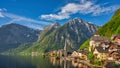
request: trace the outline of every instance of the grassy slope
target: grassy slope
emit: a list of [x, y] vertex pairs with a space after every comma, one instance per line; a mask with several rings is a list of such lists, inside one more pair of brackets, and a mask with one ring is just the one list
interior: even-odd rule
[[114, 34], [120, 34], [120, 9], [118, 9], [118, 10], [114, 15], [110, 21], [100, 28], [98, 30], [99, 34], [103, 36], [111, 37], [113, 33]]
[[86, 48], [88, 51], [89, 43], [89, 38], [87, 41], [80, 46], [80, 50], [82, 50]]
[[25, 50], [31, 46], [33, 44], [28, 43], [30, 44], [25, 44], [19, 45], [19, 47], [11, 49], [7, 51], [1, 53], [1, 54], [8, 55], [19, 55], [19, 53], [23, 51], [24, 50]]
[[[47, 37], [44, 37], [44, 39], [42, 41], [34, 43], [33, 46], [32, 46], [26, 50], [25, 49], [22, 53], [21, 51], [21, 54], [26, 54], [34, 51], [37, 52], [42, 53], [51, 51], [56, 49], [60, 49], [63, 48], [64, 43], [62, 39], [59, 38], [61, 37], [57, 37], [56, 39], [55, 35], [56, 33], [56, 36], [62, 36], [60, 35], [65, 34], [63, 33], [67, 31], [63, 29], [65, 28], [58, 28], [58, 29], [51, 33], [51, 34], [45, 36]], [[61, 31], [62, 31], [62, 32], [61, 33]], [[57, 45], [59, 46], [56, 46]]]

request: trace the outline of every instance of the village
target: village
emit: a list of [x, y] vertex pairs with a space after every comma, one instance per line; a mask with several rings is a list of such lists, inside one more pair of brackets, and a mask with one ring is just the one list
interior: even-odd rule
[[71, 52], [68, 52], [67, 50], [67, 46], [65, 43], [64, 48], [65, 49], [56, 50], [49, 52], [49, 56], [52, 57], [56, 57], [56, 59], [62, 59], [66, 61], [71, 61], [75, 67], [77, 66], [85, 68], [88, 68], [85, 66], [94, 67], [109, 68], [114, 66], [117, 65], [119, 66], [120, 64], [120, 35], [113, 35], [112, 34], [111, 39], [106, 38], [108, 37], [102, 36], [101, 36], [96, 32], [90, 39], [89, 45], [88, 49], [79, 50]]

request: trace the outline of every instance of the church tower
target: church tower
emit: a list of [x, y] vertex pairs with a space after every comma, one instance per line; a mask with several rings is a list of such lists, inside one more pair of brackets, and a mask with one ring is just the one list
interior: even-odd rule
[[64, 57], [67, 57], [67, 44], [65, 39], [64, 51]]

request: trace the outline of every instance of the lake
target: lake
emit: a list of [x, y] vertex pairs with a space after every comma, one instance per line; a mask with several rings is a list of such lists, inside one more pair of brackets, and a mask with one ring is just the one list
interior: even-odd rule
[[46, 58], [38, 56], [39, 57], [26, 56], [22, 57], [24, 56], [6, 56], [0, 55], [0, 68], [78, 68], [77, 65], [79, 65], [74, 62], [60, 60], [56, 60], [54, 57], [48, 58], [49, 57]]

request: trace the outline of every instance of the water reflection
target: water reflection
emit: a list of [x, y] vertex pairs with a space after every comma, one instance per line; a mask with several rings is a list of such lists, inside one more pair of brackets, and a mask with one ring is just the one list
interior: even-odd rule
[[24, 56], [25, 57], [21, 56], [1, 56], [0, 54], [0, 68], [54, 68], [54, 67], [51, 63], [48, 58], [44, 58], [39, 56], [38, 57]]
[[38, 57], [24, 56], [25, 57], [21, 56], [1, 56], [0, 54], [0, 68], [87, 68], [87, 65], [80, 63], [79, 63], [76, 61], [68, 61], [63, 58], [57, 59], [54, 57], [48, 58], [50, 57], [43, 58], [45, 57], [37, 56]]
[[57, 59], [54, 57], [50, 57], [50, 61], [55, 67], [56, 68], [87, 68], [89, 67], [85, 64], [84, 63], [78, 62], [74, 60], [70, 61], [68, 61], [63, 58]]
[[57, 67], [62, 68], [73, 68], [70, 64], [70, 62], [68, 62], [62, 58], [58, 59], [57, 59], [54, 57], [50, 57], [50, 62], [56, 67], [54, 68], [59, 68]]

